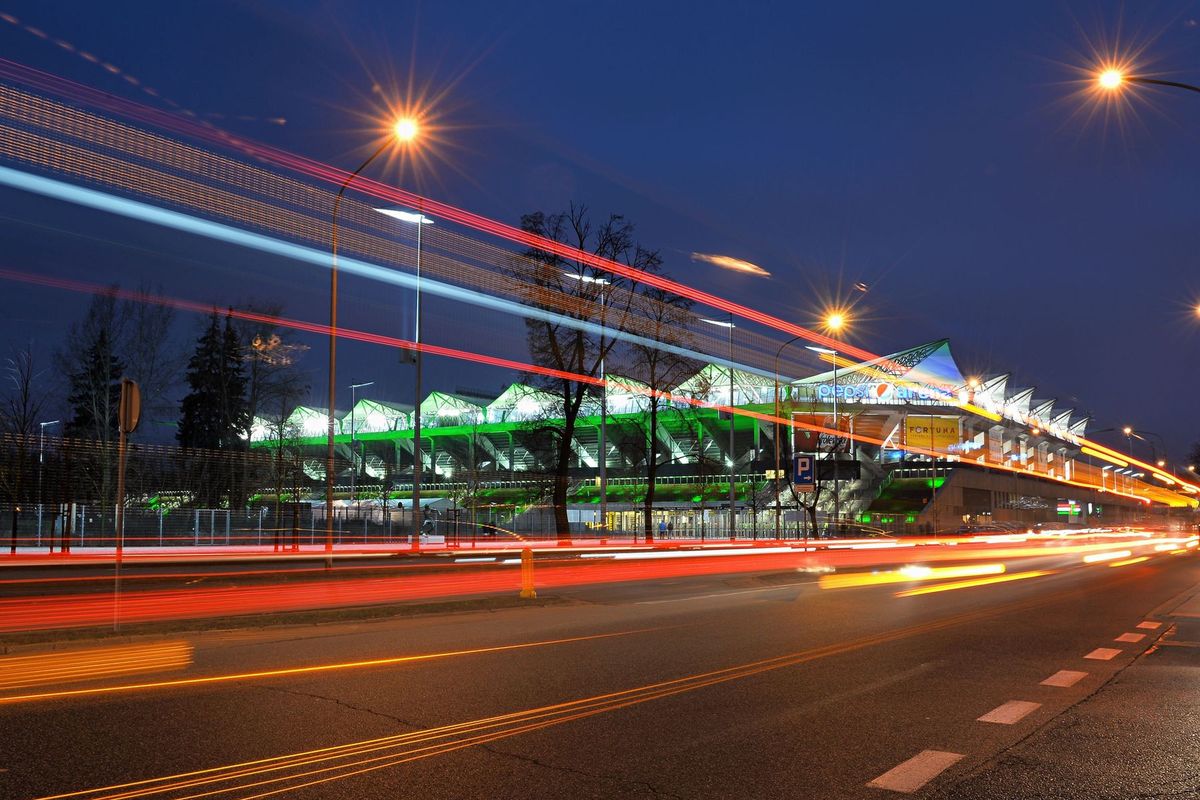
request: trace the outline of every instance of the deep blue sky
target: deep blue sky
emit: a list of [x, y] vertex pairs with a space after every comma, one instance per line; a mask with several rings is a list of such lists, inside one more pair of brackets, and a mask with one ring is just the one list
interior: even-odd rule
[[[705, 3], [566, 2], [484, 3], [182, 2], [9, 2], [0, 9], [97, 55], [196, 112], [286, 118], [287, 124], [226, 120], [233, 131], [349, 168], [362, 157], [353, 112], [369, 112], [373, 83], [413, 82], [437, 95], [443, 157], [422, 175], [377, 174], [510, 223], [530, 209], [559, 209], [572, 199], [629, 216], [646, 245], [662, 249], [674, 277], [805, 324], [840, 285], [870, 283], [853, 340], [882, 353], [946, 335], [968, 371], [1018, 373], [1018, 382], [1092, 412], [1102, 425], [1132, 424], [1165, 435], [1179, 459], [1199, 433], [1194, 416], [1200, 324], [1190, 310], [1200, 296], [1197, 139], [1200, 97], [1162, 93], [1119, 128], [1087, 117], [1074, 83], [1090, 42], [1144, 44], [1151, 69], [1179, 80], [1200, 81], [1200, 3], [1141, 4], [1122, 10], [1114, 3]], [[13, 265], [130, 284], [147, 275], [197, 299], [227, 304], [252, 296], [286, 300], [288, 313], [321, 319], [321, 274], [305, 288], [244, 254], [171, 242], [169, 236], [2, 193], [0, 216], [71, 228], [119, 242], [63, 241], [12, 219], [0, 220], [0, 241]], [[134, 99], [146, 99], [125, 82], [12, 24], [0, 23], [0, 54]], [[15, 287], [0, 298], [5, 340], [33, 336], [46, 351], [84, 301]], [[342, 375], [380, 382], [380, 397], [398, 397], [410, 378], [389, 353], [349, 346]], [[769, 280], [727, 273], [689, 261], [692, 250], [728, 254], [761, 264], [775, 275]], [[380, 331], [397, 317], [370, 287], [349, 288], [348, 309]], [[432, 383], [497, 390], [508, 376], [433, 364]], [[432, 340], [468, 346], [482, 331], [450, 325], [454, 311], [430, 307]], [[502, 345], [520, 357], [519, 330], [496, 322]], [[309, 363], [320, 384], [320, 352]]]

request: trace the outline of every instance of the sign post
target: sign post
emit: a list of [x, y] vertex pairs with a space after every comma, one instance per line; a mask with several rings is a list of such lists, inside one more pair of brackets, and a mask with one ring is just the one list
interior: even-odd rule
[[[815, 457], [811, 454], [795, 454], [794, 459], [794, 467], [793, 484], [796, 492], [815, 492]], [[808, 551], [809, 528], [804, 524], [804, 552]]]
[[815, 490], [815, 460], [812, 454], [796, 454], [794, 462], [794, 481], [796, 490], [800, 492], [811, 492]]

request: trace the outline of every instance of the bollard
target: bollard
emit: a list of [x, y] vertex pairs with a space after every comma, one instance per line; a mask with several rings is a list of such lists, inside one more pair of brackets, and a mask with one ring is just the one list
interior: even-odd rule
[[519, 595], [521, 599], [535, 599], [536, 595], [533, 579], [533, 561], [532, 550], [529, 548], [523, 548], [521, 555], [521, 577], [522, 587]]

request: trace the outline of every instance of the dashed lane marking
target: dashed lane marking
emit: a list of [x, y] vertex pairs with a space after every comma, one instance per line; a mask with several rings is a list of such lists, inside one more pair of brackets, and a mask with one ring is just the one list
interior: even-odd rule
[[917, 791], [942, 772], [966, 756], [946, 751], [925, 750], [881, 775], [868, 783], [868, 787], [880, 788], [903, 793], [911, 793]]
[[1098, 648], [1084, 656], [1085, 659], [1098, 660], [1110, 660], [1122, 652], [1120, 649], [1112, 648]]
[[1150, 630], [1156, 630], [1161, 627], [1162, 622], [1144, 621], [1135, 626], [1139, 629]]
[[1114, 641], [1121, 642], [1136, 643], [1141, 641], [1145, 638], [1145, 634], [1137, 633], [1124, 633], [1114, 639]]
[[1013, 700], [1007, 702], [978, 718], [977, 721], [999, 724], [1011, 725], [1016, 723], [1041, 706], [1040, 703], [1018, 700]]
[[1042, 685], [1065, 688], [1072, 686], [1088, 675], [1086, 672], [1069, 670], [1061, 670], [1039, 683]]

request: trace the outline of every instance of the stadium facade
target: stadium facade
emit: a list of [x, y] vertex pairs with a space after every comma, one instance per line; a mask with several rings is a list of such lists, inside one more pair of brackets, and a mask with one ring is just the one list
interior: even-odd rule
[[[1082, 526], [1129, 524], [1169, 508], [1183, 515], [1196, 508], [1197, 488], [1187, 481], [1086, 439], [1089, 418], [1031, 389], [1012, 385], [1009, 375], [965, 376], [953, 358], [948, 340], [938, 340], [867, 362], [852, 363], [828, 353], [831, 370], [803, 379], [781, 381], [750, 370], [710, 364], [670, 391], [654, 430], [649, 430], [648, 386], [613, 374], [607, 377], [606, 454], [599, 453], [601, 417], [598, 396], [581, 409], [573, 442], [571, 519], [582, 527], [599, 525], [599, 459], [606, 458], [608, 528], [639, 529], [647, 459], [657, 459], [655, 516], [681, 528], [719, 524], [728, 514], [730, 472], [734, 475], [739, 528], [771, 526], [778, 496], [785, 526], [809, 517], [808, 504], [821, 520], [839, 511], [842, 519], [900, 532], [944, 531], [969, 526], [1063, 523]], [[494, 398], [435, 391], [422, 401], [423, 495], [447, 506], [505, 506], [512, 522], [535, 504], [550, 470], [544, 433], [556, 425], [554, 395], [516, 382]], [[336, 413], [336, 483], [341, 503], [349, 503], [352, 472], [361, 497], [408, 497], [413, 463], [412, 406], [363, 398], [352, 409]], [[293, 452], [310, 483], [325, 482], [326, 410], [302, 405], [284, 419], [254, 419], [251, 446]], [[817, 463], [814, 492], [793, 492], [791, 468], [776, 482], [776, 430], [781, 431], [779, 462], [789, 466], [796, 454], [811, 454]]]

